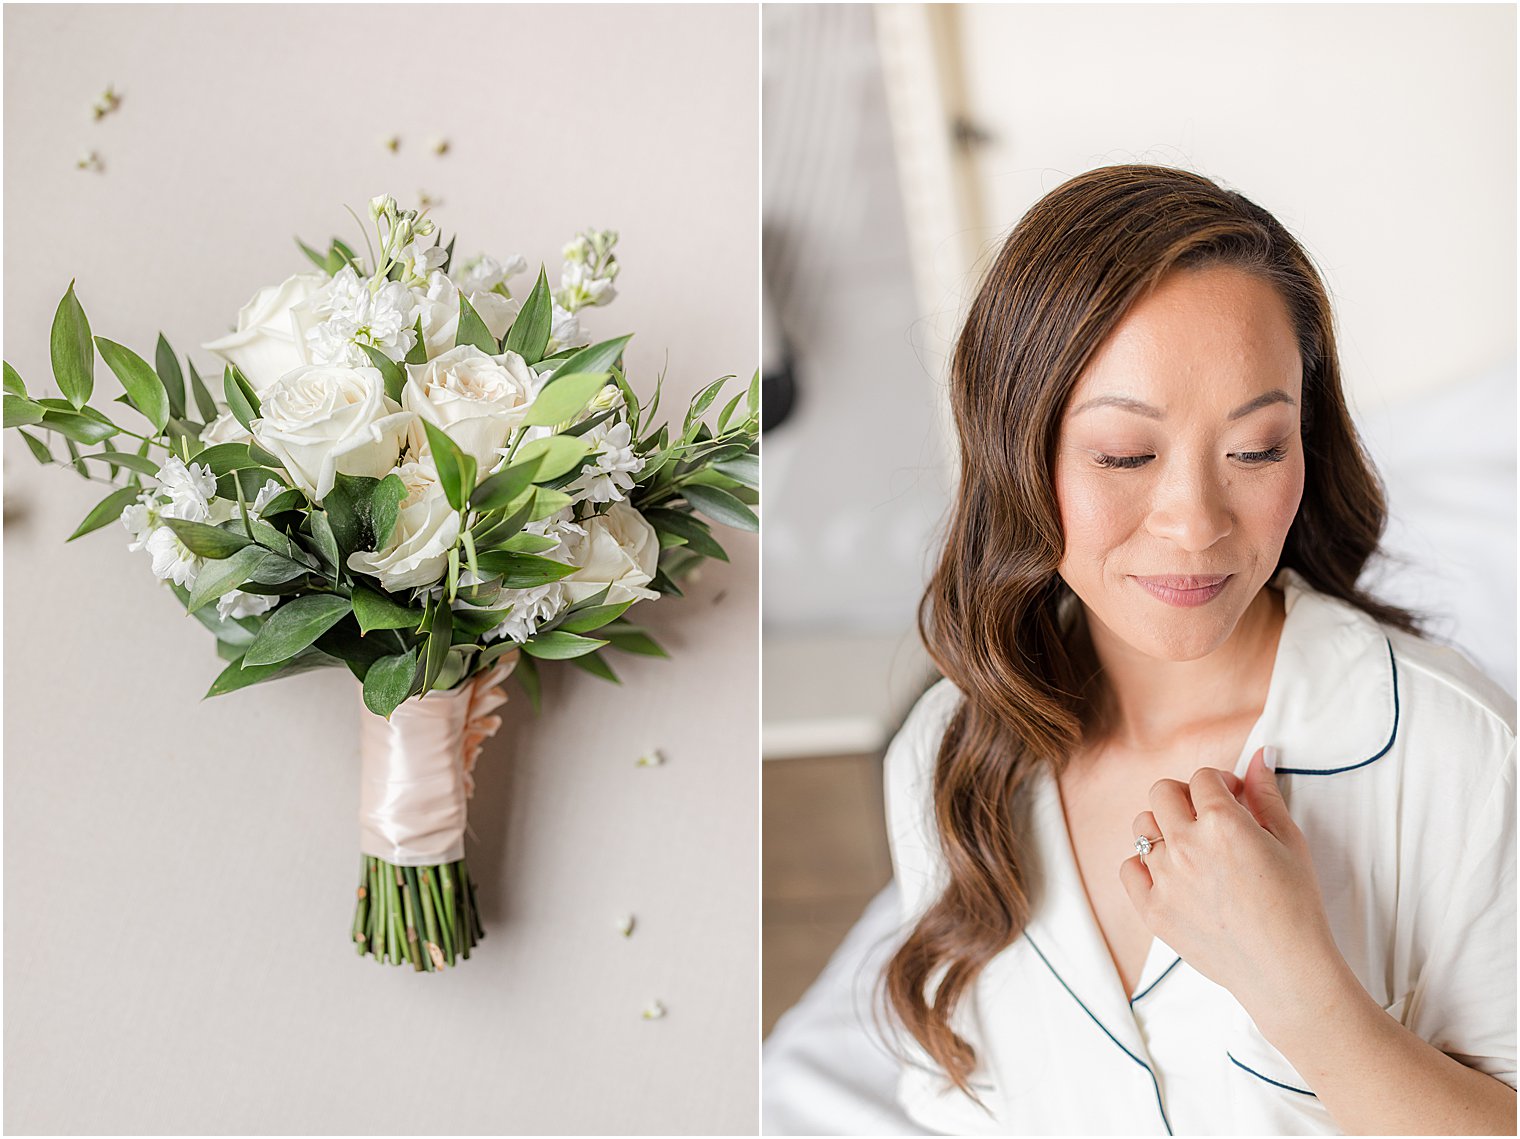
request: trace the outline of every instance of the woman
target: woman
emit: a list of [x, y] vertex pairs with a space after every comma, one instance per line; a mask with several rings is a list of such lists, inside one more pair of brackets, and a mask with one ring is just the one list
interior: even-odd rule
[[1385, 524], [1383, 494], [1346, 413], [1326, 291], [1302, 248], [1267, 211], [1191, 172], [1123, 165], [1077, 176], [1038, 202], [1008, 238], [972, 307], [952, 360], [952, 403], [961, 440], [960, 488], [943, 554], [920, 610], [921, 632], [944, 678], [921, 699], [888, 753], [888, 819], [908, 936], [885, 972], [885, 993], [910, 1049], [899, 1098], [920, 1125], [948, 1133], [1144, 1134], [1515, 1133], [1514, 703], [1456, 653], [1421, 639], [1412, 615], [1378, 602], [1356, 586]]

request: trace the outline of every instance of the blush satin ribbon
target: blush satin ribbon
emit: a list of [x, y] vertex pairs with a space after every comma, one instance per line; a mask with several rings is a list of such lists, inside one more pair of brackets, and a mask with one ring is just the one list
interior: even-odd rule
[[467, 801], [474, 791], [473, 769], [484, 742], [501, 727], [501, 717], [493, 712], [508, 699], [499, 687], [513, 671], [519, 657], [515, 649], [491, 668], [451, 691], [434, 691], [402, 703], [388, 720], [362, 708], [360, 810], [361, 852], [400, 866], [433, 866], [462, 859]]

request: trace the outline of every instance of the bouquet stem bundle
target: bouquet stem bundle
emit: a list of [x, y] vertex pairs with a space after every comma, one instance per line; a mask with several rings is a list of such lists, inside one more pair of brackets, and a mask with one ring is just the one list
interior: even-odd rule
[[374, 856], [363, 855], [352, 931], [358, 955], [372, 954], [378, 963], [409, 964], [417, 971], [440, 971], [470, 957], [470, 949], [484, 936], [475, 891], [465, 859], [436, 866], [401, 867]]

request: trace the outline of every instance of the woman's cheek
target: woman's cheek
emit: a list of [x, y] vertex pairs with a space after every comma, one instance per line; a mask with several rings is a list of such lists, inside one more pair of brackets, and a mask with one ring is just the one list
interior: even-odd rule
[[1086, 476], [1068, 470], [1058, 484], [1058, 500], [1068, 555], [1084, 551], [1099, 555], [1124, 538], [1127, 532], [1126, 516], [1135, 510], [1134, 492], [1124, 493], [1111, 478]]

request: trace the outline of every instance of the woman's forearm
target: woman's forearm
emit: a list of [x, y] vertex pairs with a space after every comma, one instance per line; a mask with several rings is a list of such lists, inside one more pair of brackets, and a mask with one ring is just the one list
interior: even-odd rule
[[1516, 1134], [1516, 1093], [1501, 1081], [1463, 1065], [1415, 1035], [1379, 1007], [1343, 961], [1304, 1000], [1278, 1005], [1255, 1017], [1257, 1026], [1311, 1087], [1340, 1128], [1348, 1134]]

